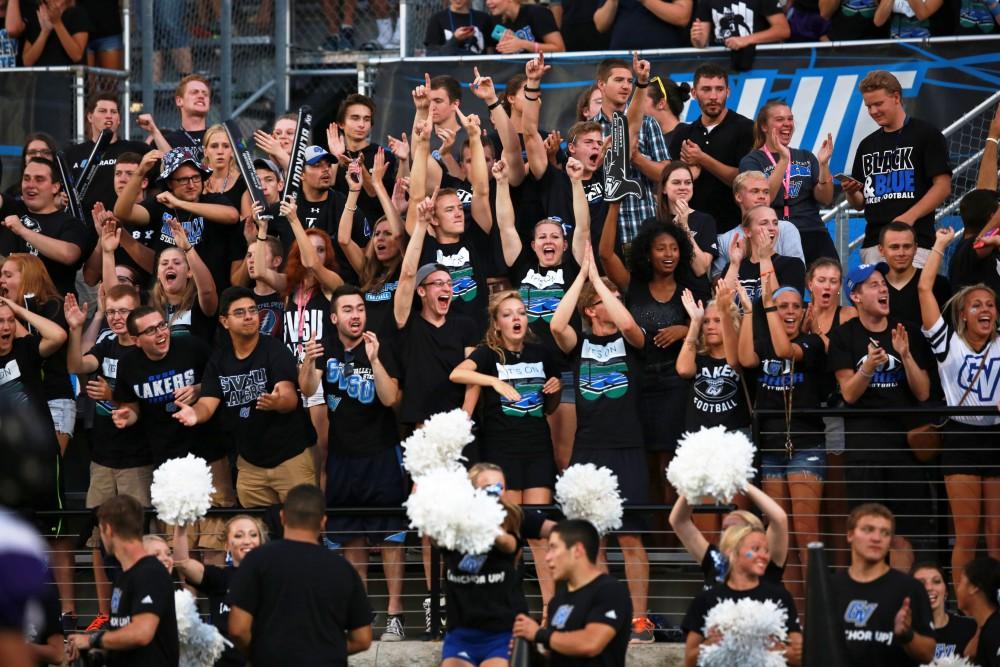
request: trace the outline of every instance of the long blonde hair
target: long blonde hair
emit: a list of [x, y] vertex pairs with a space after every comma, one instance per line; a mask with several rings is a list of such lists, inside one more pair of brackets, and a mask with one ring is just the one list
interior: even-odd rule
[[186, 285], [179, 305], [175, 307], [170, 304], [166, 292], [159, 279], [158, 268], [161, 257], [168, 252], [175, 251], [179, 253], [184, 260], [188, 272], [190, 272], [190, 267], [185, 253], [179, 248], [175, 246], [169, 246], [162, 249], [156, 256], [154, 264], [154, 283], [150, 295], [149, 305], [163, 313], [171, 312], [167, 324], [172, 325], [182, 314], [192, 309], [197, 297], [197, 287], [192, 276], [188, 274]]
[[[499, 328], [495, 326], [500, 306], [506, 300], [513, 299], [525, 305], [522, 296], [519, 291], [511, 289], [498, 292], [490, 297], [488, 308], [488, 325], [484, 335], [483, 344], [493, 351], [499, 356], [501, 365], [505, 363], [504, 342]], [[534, 336], [530, 329], [526, 329], [525, 336], [525, 341], [534, 341]]]
[[[232, 184], [237, 183], [241, 177], [238, 169], [238, 165], [236, 161], [236, 147], [232, 145], [224, 126], [219, 123], [208, 128], [203, 136], [202, 143], [202, 147], [207, 147], [211, 141], [211, 137], [218, 133], [223, 133], [230, 144], [230, 148], [232, 153], [228, 166], [228, 174], [233, 176], [234, 172], [236, 177]], [[215, 170], [211, 166], [206, 163], [207, 168]], [[205, 179], [206, 188], [210, 179]]]
[[[384, 264], [376, 257], [374, 244], [371, 240], [365, 248], [363, 265], [359, 275], [360, 290], [364, 293], [377, 293], [382, 290], [390, 278], [398, 271], [401, 266], [404, 246], [402, 237], [399, 241], [399, 254]], [[372, 227], [373, 232], [383, 222], [387, 221], [386, 216], [381, 216]]]
[[[520, 506], [514, 504], [507, 501], [501, 494], [499, 501], [506, 511], [506, 517], [502, 525], [503, 530], [513, 535], [520, 536], [524, 515], [523, 511]], [[481, 462], [472, 466], [468, 472], [468, 476], [474, 485], [480, 474], [488, 471], [497, 472], [503, 475], [503, 470], [499, 465], [487, 462]]]
[[[731, 303], [728, 313], [719, 313], [723, 317], [729, 316], [733, 323], [738, 335], [741, 323], [741, 318], [735, 301]], [[708, 350], [706, 340], [703, 320], [699, 333], [697, 353], [701, 354], [707, 354]], [[703, 305], [706, 314], [710, 306], [718, 306], [716, 299], [712, 299]]]

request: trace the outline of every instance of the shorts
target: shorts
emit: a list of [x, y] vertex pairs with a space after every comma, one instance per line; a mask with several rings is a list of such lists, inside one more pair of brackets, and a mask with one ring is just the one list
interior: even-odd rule
[[494, 447], [481, 445], [481, 461], [493, 463], [500, 466], [503, 470], [507, 489], [521, 491], [532, 488], [543, 488], [554, 489], [556, 470], [553, 453], [550, 446], [543, 454], [521, 456], [514, 454], [507, 454]]
[[574, 373], [571, 371], [566, 371], [561, 373], [560, 377], [562, 384], [562, 388], [560, 398], [560, 404], [575, 404], [576, 381]]
[[124, 42], [122, 33], [114, 35], [109, 35], [102, 37], [96, 37], [89, 40], [86, 47], [87, 51], [95, 53], [118, 51], [124, 50]]
[[795, 449], [790, 461], [785, 452], [771, 451], [765, 451], [761, 453], [760, 473], [762, 479], [784, 479], [790, 474], [808, 474], [821, 481], [825, 479], [826, 457], [825, 448], [814, 448]]
[[[649, 477], [646, 453], [643, 448], [639, 447], [594, 449], [574, 447], [570, 463], [592, 463], [596, 466], [609, 468], [617, 477], [620, 495], [625, 505], [647, 504], [649, 500]], [[623, 527], [617, 532], [628, 533], [637, 533], [647, 529], [647, 517], [625, 512], [623, 519]]]
[[284, 502], [285, 497], [290, 489], [299, 484], [316, 484], [316, 474], [312, 452], [308, 449], [303, 449], [300, 453], [272, 468], [259, 467], [247, 461], [240, 455], [237, 460], [238, 475], [236, 489], [240, 503], [244, 508], [267, 507]]
[[[153, 465], [125, 468], [113, 468], [90, 462], [90, 481], [86, 497], [86, 507], [90, 509], [97, 508], [106, 501], [118, 495], [129, 495], [136, 499], [145, 507], [151, 507], [150, 489], [153, 472]], [[100, 548], [99, 534], [96, 525], [92, 534], [85, 545], [92, 548]]]
[[68, 398], [60, 398], [47, 401], [49, 409], [55, 428], [56, 433], [68, 435], [72, 437], [75, 429], [77, 411], [76, 400]]
[[319, 405], [325, 405], [325, 397], [322, 383], [319, 383], [316, 391], [309, 396], [302, 395], [302, 401], [303, 405], [306, 409]]
[[[225, 525], [228, 517], [220, 516], [207, 516], [188, 526], [187, 531], [190, 545], [211, 550], [224, 550], [226, 546]], [[230, 508], [236, 506], [236, 495], [233, 488], [231, 469], [228, 457], [224, 457], [208, 463], [213, 477], [212, 482], [215, 490], [211, 497], [211, 507], [218, 508]], [[162, 523], [168, 544], [172, 547], [173, 535], [173, 525]]]
[[1000, 427], [970, 425], [952, 420], [948, 420], [943, 431], [943, 439], [940, 463], [943, 476], [962, 474], [983, 477], [1000, 477], [1000, 458], [997, 453], [996, 444], [1000, 439]]
[[[407, 496], [403, 478], [400, 447], [395, 446], [367, 456], [345, 456], [332, 451], [328, 455], [326, 467], [327, 474], [326, 499], [327, 507], [387, 507], [400, 508]], [[328, 537], [335, 542], [343, 542], [354, 538], [365, 537], [371, 545], [383, 541], [389, 536], [406, 530], [407, 521], [402, 513], [395, 515], [364, 515], [358, 516], [328, 515], [327, 532], [334, 533]]]
[[643, 390], [639, 397], [639, 410], [646, 452], [673, 452], [679, 439], [685, 430], [685, 408], [670, 409], [674, 406], [686, 406], [690, 389], [686, 381], [679, 379], [675, 382], [670, 382], [670, 386], [653, 390]]
[[470, 628], [459, 627], [448, 629], [443, 641], [441, 661], [451, 658], [459, 659], [474, 665], [478, 665], [487, 660], [495, 658], [510, 660], [510, 644], [512, 637], [512, 631], [491, 632]]
[[868, 502], [876, 502], [886, 505], [896, 516], [896, 533], [902, 535], [921, 535], [927, 533], [928, 508], [931, 501], [931, 490], [926, 471], [907, 451], [891, 455], [884, 454], [876, 458], [854, 457], [848, 456], [844, 470], [846, 491], [849, 509]]
[[[867, 264], [872, 264], [885, 261], [878, 249], [878, 246], [862, 247], [860, 251], [861, 262]], [[918, 268], [922, 268], [926, 262], [928, 256], [931, 251], [927, 248], [918, 247], [913, 261], [913, 265]]]

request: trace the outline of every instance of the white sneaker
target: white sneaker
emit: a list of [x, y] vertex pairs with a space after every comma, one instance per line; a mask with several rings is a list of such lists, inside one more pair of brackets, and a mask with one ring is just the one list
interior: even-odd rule
[[385, 630], [380, 637], [380, 641], [387, 642], [397, 642], [405, 639], [404, 618], [402, 614], [396, 615], [388, 615]]
[[380, 34], [379, 39], [380, 43], [388, 50], [398, 50], [400, 46], [400, 28], [398, 20], [391, 34], [384, 41]]

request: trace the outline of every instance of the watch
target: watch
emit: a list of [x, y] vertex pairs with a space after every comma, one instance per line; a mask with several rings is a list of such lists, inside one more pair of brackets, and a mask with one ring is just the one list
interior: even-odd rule
[[89, 635], [89, 643], [90, 647], [98, 649], [102, 648], [103, 641], [103, 637], [106, 631], [104, 630], [98, 630]]

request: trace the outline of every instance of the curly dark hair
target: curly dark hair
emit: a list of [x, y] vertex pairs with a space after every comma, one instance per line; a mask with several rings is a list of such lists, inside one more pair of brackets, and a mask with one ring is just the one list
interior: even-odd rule
[[654, 272], [650, 258], [651, 251], [657, 238], [663, 235], [668, 235], [676, 241], [680, 254], [674, 276], [678, 283], [688, 284], [692, 281], [691, 262], [694, 253], [692, 242], [687, 233], [675, 223], [661, 219], [650, 219], [644, 223], [634, 240], [631, 247], [629, 261], [632, 279], [646, 283], [651, 282], [654, 276]]

